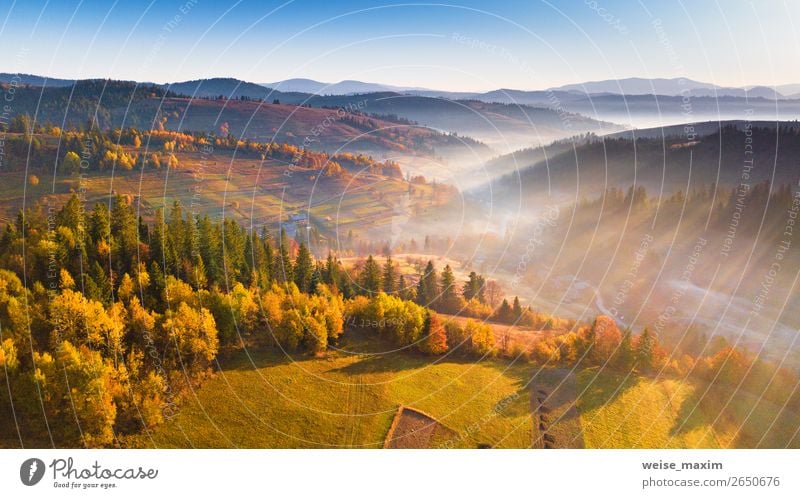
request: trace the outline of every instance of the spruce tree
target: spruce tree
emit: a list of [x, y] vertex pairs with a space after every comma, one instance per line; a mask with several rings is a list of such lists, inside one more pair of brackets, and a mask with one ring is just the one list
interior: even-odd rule
[[630, 329], [626, 329], [623, 333], [619, 346], [614, 354], [613, 367], [624, 372], [628, 372], [633, 367], [635, 360], [635, 353], [632, 342], [632, 335]]
[[455, 278], [452, 270], [448, 263], [443, 270], [441, 276], [441, 293], [439, 297], [439, 307], [441, 310], [449, 313], [456, 312], [458, 307], [458, 299], [456, 293], [456, 287]]
[[294, 276], [292, 264], [289, 253], [289, 241], [285, 229], [281, 229], [281, 232], [278, 249], [278, 256], [275, 260], [275, 267], [273, 273], [274, 278], [280, 283], [283, 284], [294, 281]]
[[364, 265], [361, 276], [360, 283], [363, 292], [369, 296], [373, 296], [381, 292], [382, 287], [381, 278], [381, 271], [379, 265], [374, 259], [372, 255], [369, 255]]
[[486, 303], [485, 293], [486, 287], [486, 279], [481, 275], [477, 275], [477, 285], [478, 291], [476, 296], [480, 303]]
[[310, 289], [312, 273], [314, 270], [314, 264], [307, 246], [302, 241], [299, 245], [298, 253], [295, 261], [294, 270], [294, 281], [300, 291], [303, 292], [308, 293]]
[[478, 275], [475, 271], [471, 271], [466, 282], [463, 287], [462, 292], [464, 299], [468, 301], [474, 298], [477, 298], [480, 290], [479, 287]]
[[138, 251], [138, 226], [136, 218], [126, 199], [120, 195], [117, 195], [111, 211], [110, 218], [112, 241], [112, 259], [114, 266], [114, 270], [121, 275], [122, 274], [131, 272], [133, 263], [136, 259]]
[[405, 278], [401, 273], [398, 278], [397, 287], [398, 296], [404, 300], [409, 300], [413, 301], [416, 297], [416, 293], [412, 286], [407, 286]]
[[641, 371], [646, 372], [651, 370], [655, 365], [655, 359], [657, 347], [657, 340], [647, 327], [645, 328], [638, 338], [635, 349], [636, 365]]
[[420, 277], [420, 281], [418, 285], [417, 296], [418, 303], [424, 306], [434, 307], [436, 304], [439, 292], [437, 275], [433, 263], [429, 260], [423, 273]]
[[512, 315], [514, 320], [518, 320], [522, 315], [523, 312], [518, 296], [515, 296], [513, 303], [512, 310]]
[[322, 282], [322, 277], [324, 269], [320, 263], [314, 265], [314, 268], [312, 272], [309, 287], [309, 293], [316, 293], [318, 285]]
[[261, 241], [263, 248], [263, 259], [260, 264], [259, 269], [260, 276], [262, 280], [261, 285], [264, 290], [270, 287], [274, 277], [273, 271], [274, 257], [274, 250], [272, 246], [271, 239], [266, 229], [264, 229], [261, 237]]
[[383, 271], [383, 277], [382, 281], [383, 287], [383, 291], [388, 294], [394, 294], [397, 290], [397, 270], [394, 263], [391, 258], [391, 256], [387, 256]]
[[495, 313], [495, 318], [499, 321], [506, 323], [511, 323], [513, 320], [513, 311], [507, 300], [508, 299], [503, 299], [502, 303]]

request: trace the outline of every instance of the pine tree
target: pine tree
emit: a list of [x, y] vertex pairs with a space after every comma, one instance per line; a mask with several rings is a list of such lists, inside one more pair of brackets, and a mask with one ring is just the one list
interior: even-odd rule
[[485, 290], [486, 292], [486, 280], [482, 275], [478, 275], [477, 280], [477, 285], [478, 291], [476, 296], [479, 302], [486, 304]]
[[462, 292], [464, 299], [468, 301], [474, 298], [478, 298], [481, 290], [480, 287], [479, 276], [475, 271], [471, 271], [466, 282], [463, 287]]
[[423, 273], [420, 277], [417, 292], [417, 302], [421, 305], [429, 307], [434, 307], [438, 297], [438, 281], [436, 271], [432, 261], [429, 260]]
[[56, 223], [60, 226], [70, 228], [76, 236], [83, 231], [83, 226], [84, 222], [83, 217], [83, 209], [79, 198], [77, 194], [73, 194], [56, 215]]
[[383, 291], [388, 294], [394, 294], [397, 290], [397, 270], [395, 265], [390, 256], [387, 256], [384, 266], [382, 284], [383, 282]]
[[289, 240], [287, 235], [285, 229], [281, 229], [281, 234], [278, 249], [278, 256], [275, 260], [275, 267], [273, 271], [274, 278], [280, 283], [283, 284], [294, 281], [294, 276], [292, 264], [289, 253]]
[[149, 302], [145, 301], [144, 305], [150, 308], [154, 308], [159, 311], [163, 311], [165, 307], [165, 301], [162, 296], [166, 287], [165, 275], [158, 262], [156, 261], [152, 261], [149, 269], [149, 273], [151, 280]]
[[494, 317], [499, 321], [505, 323], [509, 323], [513, 322], [513, 311], [506, 298], [503, 300], [500, 306], [496, 311]]
[[646, 372], [651, 370], [655, 365], [657, 350], [658, 347], [657, 340], [646, 326], [643, 331], [639, 336], [636, 343], [635, 351], [636, 365], [641, 371]]
[[381, 292], [381, 271], [379, 265], [374, 259], [372, 255], [369, 255], [364, 265], [361, 275], [360, 283], [363, 292], [370, 296], [374, 296]]
[[406, 284], [405, 278], [401, 273], [398, 278], [397, 290], [398, 294], [401, 299], [406, 300], [413, 301], [416, 297], [416, 293], [413, 287]]
[[324, 269], [321, 263], [317, 263], [314, 267], [314, 269], [311, 276], [309, 288], [309, 293], [316, 293], [319, 284], [322, 283], [322, 277]]
[[[101, 240], [110, 241], [110, 219], [107, 204], [103, 203], [96, 203], [90, 216], [88, 229], [91, 240], [95, 245]], [[156, 211], [156, 220], [161, 219], [161, 210]], [[161, 252], [155, 253], [151, 249], [151, 254], [161, 256]], [[160, 241], [154, 241], [154, 243], [158, 242], [160, 245]]]
[[245, 248], [247, 236], [242, 228], [234, 219], [229, 218], [223, 221], [223, 239], [224, 243], [223, 250], [224, 257], [223, 260], [226, 266], [227, 278], [231, 281], [243, 281], [242, 277], [249, 273], [249, 269], [245, 262]]
[[139, 240], [148, 243], [150, 239], [149, 235], [149, 227], [141, 215], [138, 218], [138, 224]]
[[112, 302], [112, 289], [111, 280], [102, 267], [96, 259], [91, 266], [91, 277], [97, 286], [97, 295], [90, 297], [107, 305]]
[[205, 267], [205, 271], [209, 282], [218, 283], [222, 280], [222, 270], [220, 265], [222, 258], [222, 239], [218, 224], [212, 223], [208, 216], [206, 215], [197, 222], [198, 226], [199, 251]]
[[443, 270], [441, 276], [441, 293], [439, 297], [439, 309], [448, 313], [456, 312], [458, 307], [458, 299], [456, 293], [456, 287], [455, 278], [452, 270], [448, 263]]
[[416, 302], [419, 304], [424, 306], [428, 304], [426, 301], [427, 292], [426, 281], [423, 275], [421, 274], [417, 284], [416, 293]]
[[630, 329], [626, 329], [623, 333], [619, 346], [614, 355], [613, 364], [614, 368], [626, 372], [630, 371], [633, 367], [635, 360], [635, 353], [632, 342], [632, 335]]
[[311, 283], [311, 277], [314, 270], [314, 264], [307, 246], [302, 241], [299, 245], [298, 253], [295, 261], [294, 270], [294, 281], [298, 288], [302, 292], [309, 292]]
[[251, 277], [247, 285], [256, 285], [261, 286], [264, 279], [262, 275], [265, 256], [264, 247], [263, 243], [261, 239], [254, 230], [247, 231], [247, 243], [245, 249], [245, 260], [250, 270]]
[[138, 228], [136, 218], [126, 199], [118, 194], [115, 200], [110, 217], [111, 233], [113, 242], [112, 247], [112, 252], [116, 257], [113, 258], [114, 266], [117, 273], [121, 274], [132, 271], [132, 263], [136, 261], [138, 250]]
[[256, 252], [260, 250], [255, 248], [257, 244], [253, 244], [254, 233], [245, 230], [245, 241], [243, 262], [247, 271], [242, 274], [242, 281], [246, 286], [250, 286], [253, 282], [252, 279], [253, 273], [256, 267], [255, 261], [256, 259]]
[[515, 296], [513, 303], [512, 310], [512, 315], [514, 320], [519, 320], [521, 317], [523, 312], [518, 296]]
[[274, 277], [273, 271], [274, 259], [274, 250], [268, 233], [265, 228], [262, 232], [261, 241], [263, 248], [263, 259], [259, 265], [259, 272], [261, 279], [261, 285], [262, 289], [268, 289], [272, 282]]
[[323, 276], [323, 281], [329, 286], [334, 287], [338, 287], [339, 280], [338, 263], [335, 259], [330, 251], [329, 252], [326, 261]]

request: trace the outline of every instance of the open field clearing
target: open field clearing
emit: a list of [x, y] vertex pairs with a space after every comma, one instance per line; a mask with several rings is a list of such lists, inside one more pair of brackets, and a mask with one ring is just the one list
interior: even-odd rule
[[403, 352], [379, 354], [377, 341], [351, 341], [341, 346], [360, 353], [330, 352], [326, 358], [299, 357], [291, 360], [276, 352], [241, 354], [223, 363], [222, 370], [195, 392], [187, 395], [177, 416], [154, 431], [132, 439], [127, 443], [141, 447], [242, 447], [265, 448], [301, 447], [382, 447], [398, 407], [404, 405], [423, 411], [451, 430], [432, 439], [434, 446], [473, 448], [482, 445], [516, 448], [530, 447], [532, 430], [528, 392], [525, 384], [532, 369], [529, 365], [509, 365], [499, 360], [474, 363], [443, 358], [433, 363], [429, 357]]
[[[730, 397], [717, 388], [700, 398], [706, 389], [700, 382], [642, 377], [625, 378], [591, 369], [575, 373], [566, 369], [540, 369], [529, 364], [509, 364], [508, 360], [495, 359], [472, 363], [446, 357], [434, 362], [428, 357], [401, 351], [389, 352], [390, 346], [375, 339], [353, 338], [354, 333], [337, 351], [318, 358], [302, 356], [291, 359], [277, 352], [244, 352], [222, 362], [222, 369], [193, 393], [186, 394], [177, 417], [149, 433], [126, 440], [125, 444], [137, 447], [401, 447], [473, 448], [478, 447], [521, 448], [643, 448], [796, 447], [800, 442], [796, 432], [800, 418], [748, 393], [738, 392], [724, 410], [720, 411]], [[409, 407], [393, 425], [399, 406]]]

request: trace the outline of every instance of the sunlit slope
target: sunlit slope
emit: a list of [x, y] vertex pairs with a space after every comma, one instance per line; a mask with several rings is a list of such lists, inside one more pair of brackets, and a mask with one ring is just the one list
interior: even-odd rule
[[579, 373], [578, 378], [580, 397], [578, 404], [586, 447], [603, 448], [706, 448], [758, 447], [779, 448], [800, 446], [800, 417], [771, 402], [751, 393], [720, 387], [708, 389], [706, 384], [692, 380], [658, 379], [643, 377], [622, 378], [592, 369]]

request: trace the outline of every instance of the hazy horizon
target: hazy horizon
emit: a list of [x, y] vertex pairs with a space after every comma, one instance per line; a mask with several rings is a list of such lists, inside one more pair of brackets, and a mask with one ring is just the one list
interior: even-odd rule
[[639, 79], [644, 80], [689, 80], [723, 88], [748, 89], [759, 87], [774, 88], [789, 86], [797, 86], [800, 90], [800, 82], [789, 82], [776, 84], [760, 83], [731, 86], [724, 85], [711, 81], [707, 81], [681, 75], [671, 76], [652, 76], [646, 77], [638, 75], [623, 76], [614, 78], [591, 80], [570, 81], [547, 87], [532, 88], [520, 88], [504, 86], [489, 88], [457, 89], [434, 87], [427, 87], [420, 84], [402, 85], [389, 81], [349, 79], [341, 80], [328, 80], [299, 76], [271, 81], [247, 80], [234, 75], [220, 74], [177, 80], [162, 81], [152, 80], [132, 80], [96, 75], [86, 75], [79, 77], [68, 75], [41, 74], [27, 71], [7, 71], [0, 69], [0, 73], [15, 74], [63, 80], [100, 80], [133, 81], [137, 83], [149, 83], [159, 85], [164, 85], [189, 81], [223, 79], [233, 79], [268, 87], [272, 85], [295, 80], [314, 82], [331, 86], [347, 82], [357, 82], [380, 86], [392, 87], [405, 90], [435, 91], [465, 93], [484, 93], [493, 91], [508, 90], [532, 92], [550, 90], [568, 86]]

